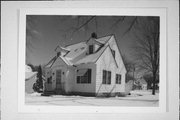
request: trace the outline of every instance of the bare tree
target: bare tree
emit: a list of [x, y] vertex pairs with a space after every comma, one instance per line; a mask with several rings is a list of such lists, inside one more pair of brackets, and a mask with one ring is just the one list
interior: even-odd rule
[[157, 79], [158, 81], [159, 67], [159, 17], [147, 17], [142, 19], [141, 19], [140, 23], [142, 23], [137, 27], [136, 31], [136, 35], [137, 39], [135, 48], [136, 52], [137, 59], [139, 64], [139, 68], [142, 70], [152, 74], [153, 81], [152, 94], [155, 95], [156, 83]]
[[[137, 66], [139, 69], [140, 70], [147, 73], [148, 72], [152, 74], [153, 78], [153, 87], [152, 94], [155, 95], [155, 91], [156, 81], [158, 80], [159, 72], [159, 17], [142, 17], [134, 16], [130, 17], [122, 16], [117, 19], [114, 18], [114, 23], [111, 24], [110, 30], [114, 29], [116, 27], [124, 23], [128, 24], [127, 23], [128, 20], [129, 24], [124, 31], [122, 37], [126, 35], [134, 30], [136, 32], [134, 32], [137, 39], [136, 42], [135, 47], [136, 53], [135, 55], [137, 59], [138, 65], [133, 64], [125, 63], [126, 65], [127, 71], [133, 71], [134, 74], [135, 70], [135, 67]], [[80, 22], [81, 17], [79, 18], [78, 16], [78, 23], [76, 27], [73, 30], [71, 37], [76, 33], [83, 28], [85, 28], [85, 31], [88, 31], [88, 24], [89, 24], [95, 20], [96, 24], [95, 23], [96, 31], [98, 26], [97, 22], [99, 18], [96, 16], [91, 16], [91, 17], [87, 19], [82, 22]]]

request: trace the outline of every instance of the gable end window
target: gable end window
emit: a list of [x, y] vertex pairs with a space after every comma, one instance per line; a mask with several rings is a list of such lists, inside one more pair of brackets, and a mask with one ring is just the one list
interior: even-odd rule
[[115, 50], [112, 50], [112, 54], [115, 59]]
[[81, 69], [77, 71], [77, 82], [78, 84], [85, 83], [91, 83], [91, 69]]
[[102, 84], [111, 84], [111, 71], [109, 71], [103, 70], [103, 77]]
[[93, 45], [89, 45], [89, 54], [93, 54], [94, 50], [94, 46]]
[[116, 84], [121, 84], [121, 75], [120, 74], [116, 74]]

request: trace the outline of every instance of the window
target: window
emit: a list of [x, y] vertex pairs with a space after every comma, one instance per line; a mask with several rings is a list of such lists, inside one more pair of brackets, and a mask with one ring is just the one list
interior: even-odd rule
[[102, 84], [111, 84], [111, 72], [109, 71], [103, 70], [103, 79]]
[[57, 52], [57, 56], [58, 58], [61, 54], [61, 52]]
[[89, 54], [92, 54], [94, 50], [94, 46], [93, 45], [89, 45]]
[[77, 71], [77, 83], [91, 83], [91, 69], [81, 69]]
[[52, 77], [51, 75], [48, 79], [47, 77], [47, 83], [50, 84], [52, 83]]
[[121, 75], [120, 74], [116, 74], [116, 84], [121, 84]]
[[107, 71], [103, 70], [103, 80], [102, 84], [106, 84], [106, 78], [107, 74], [106, 76], [106, 72]]
[[113, 57], [115, 58], [115, 50], [112, 50]]

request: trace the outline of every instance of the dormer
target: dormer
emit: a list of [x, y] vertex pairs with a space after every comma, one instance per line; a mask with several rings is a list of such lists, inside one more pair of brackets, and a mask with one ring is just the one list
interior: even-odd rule
[[101, 46], [103, 44], [96, 41], [97, 38], [97, 34], [93, 32], [91, 35], [91, 37], [87, 42], [88, 49], [87, 54], [92, 54], [95, 53]]

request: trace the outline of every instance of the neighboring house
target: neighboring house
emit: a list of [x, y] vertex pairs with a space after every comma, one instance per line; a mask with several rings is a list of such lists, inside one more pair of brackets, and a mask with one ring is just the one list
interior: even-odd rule
[[36, 79], [37, 72], [32, 72], [32, 70], [30, 66], [26, 65], [25, 78], [25, 92], [28, 93], [33, 93], [34, 92], [33, 88], [33, 84], [37, 82], [36, 81], [37, 77]]
[[138, 88], [142, 90], [147, 90], [147, 84], [146, 80], [142, 77], [140, 78], [139, 78], [135, 81], [135, 85], [140, 87]]
[[46, 81], [44, 85], [44, 93], [52, 92], [52, 90], [56, 94], [73, 94], [93, 96], [99, 96], [103, 95], [108, 96], [114, 96], [125, 92], [125, 78], [126, 70], [114, 35], [107, 36], [98, 38], [92, 34], [92, 36], [89, 40], [75, 44], [64, 47], [59, 47], [59, 51], [55, 57], [49, 61], [49, 62], [46, 66]]

